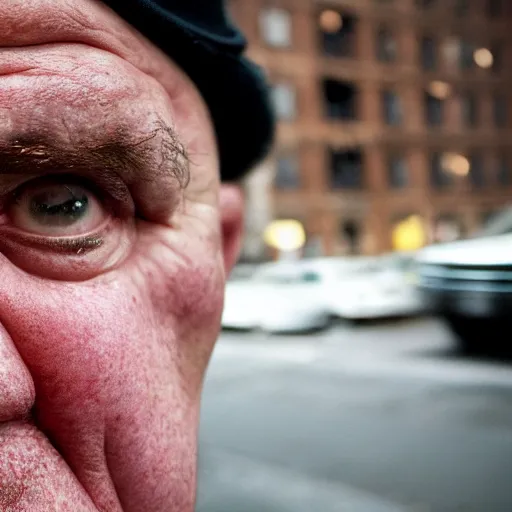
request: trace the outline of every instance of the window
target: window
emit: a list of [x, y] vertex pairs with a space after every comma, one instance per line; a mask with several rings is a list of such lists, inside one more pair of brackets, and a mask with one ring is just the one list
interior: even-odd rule
[[420, 44], [421, 48], [421, 63], [424, 70], [432, 70], [436, 69], [437, 65], [436, 44], [434, 39], [430, 37], [423, 37]]
[[299, 171], [299, 163], [296, 155], [280, 155], [277, 159], [275, 181], [275, 187], [278, 189], [294, 189], [298, 188], [300, 184]]
[[430, 181], [433, 188], [440, 189], [445, 188], [451, 185], [453, 181], [452, 174], [448, 172], [444, 167], [443, 162], [443, 158], [442, 154], [438, 153], [431, 154], [430, 163]]
[[397, 44], [395, 39], [393, 35], [389, 30], [385, 28], [380, 28], [377, 33], [376, 48], [376, 55], [377, 59], [381, 62], [394, 62], [397, 58]]
[[264, 42], [272, 47], [283, 48], [291, 46], [292, 42], [292, 29], [291, 14], [286, 10], [278, 8], [266, 8], [260, 12], [260, 29]]
[[347, 252], [351, 255], [357, 255], [360, 251], [361, 229], [360, 224], [358, 221], [351, 219], [346, 219], [341, 222], [340, 226], [341, 236], [343, 240], [347, 247]]
[[296, 115], [296, 95], [295, 88], [290, 84], [280, 83], [282, 84], [276, 84], [272, 89], [272, 98], [274, 107], [278, 118], [282, 120], [293, 120]]
[[361, 151], [353, 149], [349, 150], [330, 150], [331, 168], [331, 184], [333, 188], [359, 189], [363, 187], [362, 156]]
[[461, 111], [462, 121], [463, 125], [469, 127], [473, 127], [477, 126], [478, 122], [478, 105], [476, 97], [473, 93], [466, 93], [461, 96]]
[[320, 12], [318, 20], [318, 25], [321, 48], [324, 55], [336, 57], [353, 57], [355, 54], [355, 36], [356, 20], [353, 16], [345, 15], [335, 10], [327, 9]]
[[487, 7], [486, 5], [487, 14], [489, 17], [494, 18], [498, 17], [504, 14], [504, 1], [502, 0], [487, 0]]
[[493, 97], [493, 118], [495, 127], [500, 128], [506, 127], [508, 123], [508, 106], [506, 97], [502, 94], [495, 94]]
[[440, 214], [435, 221], [434, 232], [434, 242], [441, 243], [451, 242], [460, 238], [463, 234], [463, 228], [462, 224], [455, 214]]
[[482, 188], [485, 184], [485, 172], [484, 168], [482, 155], [478, 153], [474, 153], [469, 156], [470, 166], [469, 178], [471, 185], [475, 188]]
[[503, 65], [503, 43], [496, 42], [491, 45], [490, 52], [491, 58], [492, 60], [491, 69], [494, 73], [498, 73], [502, 71]]
[[423, 9], [428, 9], [432, 8], [436, 4], [436, 0], [415, 0], [415, 3], [418, 8]]
[[383, 117], [386, 124], [390, 126], [397, 126], [401, 124], [402, 120], [402, 111], [400, 99], [396, 93], [392, 91], [383, 91], [381, 97], [383, 113]]
[[326, 115], [329, 119], [344, 120], [353, 120], [357, 118], [356, 105], [356, 91], [354, 85], [347, 83], [328, 79], [323, 82], [324, 101], [325, 103]]
[[456, 16], [462, 17], [466, 16], [468, 14], [470, 5], [470, 0], [455, 0], [455, 8], [454, 8]]
[[462, 40], [460, 41], [459, 56], [459, 65], [460, 69], [464, 70], [468, 70], [473, 68], [475, 63], [474, 58], [475, 47], [472, 43]]
[[396, 189], [402, 189], [408, 186], [409, 179], [408, 174], [408, 169], [406, 159], [401, 155], [393, 155], [388, 158], [387, 162], [388, 180], [390, 187]]
[[424, 98], [425, 121], [428, 126], [440, 126], [443, 122], [443, 100], [436, 97], [425, 91]]
[[510, 167], [510, 163], [509, 158], [507, 154], [502, 154], [498, 156], [497, 163], [497, 184], [504, 186], [508, 186], [512, 185], [512, 175]]

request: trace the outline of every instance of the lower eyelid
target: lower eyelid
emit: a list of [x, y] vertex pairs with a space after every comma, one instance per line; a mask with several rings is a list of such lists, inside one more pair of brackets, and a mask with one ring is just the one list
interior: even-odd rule
[[129, 220], [110, 217], [102, 226], [94, 231], [73, 237], [50, 237], [23, 232], [9, 224], [0, 226], [0, 253], [14, 265], [23, 271], [34, 276], [59, 281], [85, 281], [111, 271], [120, 266], [130, 257], [135, 246], [138, 234], [136, 219]]
[[85, 254], [90, 251], [100, 247], [104, 243], [104, 239], [100, 237], [88, 236], [90, 237], [84, 237], [72, 239], [64, 239], [54, 238], [43, 239], [39, 241], [39, 245], [56, 252], [71, 254], [71, 253], [78, 254]]
[[[4, 235], [10, 235], [15, 239], [17, 243], [31, 247], [63, 254], [75, 254], [84, 255], [102, 246], [105, 242], [106, 238], [113, 227], [114, 219], [110, 218], [93, 232], [73, 237], [54, 237], [28, 233], [20, 230], [14, 227], [4, 225], [2, 229]], [[1, 220], [0, 227], [2, 227]]]

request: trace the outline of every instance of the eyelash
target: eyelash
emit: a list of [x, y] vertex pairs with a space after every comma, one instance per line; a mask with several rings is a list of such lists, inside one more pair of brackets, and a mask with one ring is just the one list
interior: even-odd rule
[[42, 236], [22, 234], [17, 234], [18, 240], [29, 245], [35, 245], [43, 249], [48, 249], [57, 253], [82, 255], [100, 247], [104, 244], [104, 235], [91, 235], [83, 237], [65, 238], [50, 238]]
[[[30, 274], [60, 281], [87, 280], [122, 263], [130, 253], [135, 236], [135, 210], [130, 203], [131, 197], [127, 187], [123, 190], [124, 182], [101, 177], [93, 183], [88, 179], [80, 175], [71, 175], [63, 173], [32, 177], [17, 183], [11, 183], [10, 189], [0, 190], [0, 252], [15, 265]], [[67, 235], [65, 231], [52, 234], [36, 233], [20, 228], [15, 219], [17, 212], [9, 210], [17, 204], [26, 203], [23, 193], [28, 190], [37, 190], [38, 185], [47, 186], [52, 183], [61, 185], [72, 184], [79, 186], [94, 197], [104, 214], [98, 223], [91, 224], [89, 232], [71, 231]]]

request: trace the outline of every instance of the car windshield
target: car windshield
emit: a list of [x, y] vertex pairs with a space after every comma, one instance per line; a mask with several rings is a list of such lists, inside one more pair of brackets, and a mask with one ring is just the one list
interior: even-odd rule
[[410, 256], [392, 256], [383, 263], [383, 267], [394, 270], [403, 271], [407, 271], [411, 270], [414, 266], [414, 258]]
[[279, 271], [273, 268], [271, 271], [267, 270], [254, 274], [254, 280], [258, 282], [277, 284], [290, 284], [313, 283], [317, 283], [321, 281], [321, 276], [319, 273], [312, 270], [300, 271]]

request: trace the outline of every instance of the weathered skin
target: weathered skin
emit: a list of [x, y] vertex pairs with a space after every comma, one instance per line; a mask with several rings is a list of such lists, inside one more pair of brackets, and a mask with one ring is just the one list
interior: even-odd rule
[[[205, 105], [193, 85], [176, 66], [101, 3], [91, 0], [1, 0], [0, 10], [0, 512], [94, 511], [157, 512], [193, 510], [196, 479], [196, 439], [201, 385], [219, 327], [226, 268], [230, 268], [238, 248], [241, 206], [234, 190], [219, 186], [218, 160], [212, 126]], [[14, 202], [12, 192], [28, 181], [31, 192], [48, 183], [30, 180], [64, 172], [55, 153], [78, 152], [86, 148], [103, 148], [122, 133], [144, 156], [135, 164], [127, 157], [122, 172], [77, 165], [76, 175], [95, 185], [89, 193], [92, 214], [81, 224], [43, 232], [29, 222], [23, 199]], [[25, 170], [11, 168], [1, 157], [6, 148], [18, 153]], [[55, 177], [50, 186], [71, 181], [69, 168], [65, 176]], [[28, 151], [26, 141], [38, 141]]]

